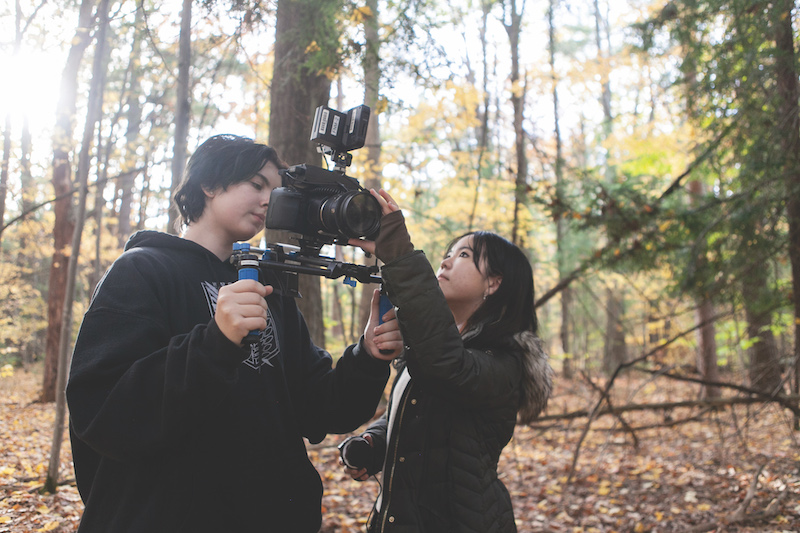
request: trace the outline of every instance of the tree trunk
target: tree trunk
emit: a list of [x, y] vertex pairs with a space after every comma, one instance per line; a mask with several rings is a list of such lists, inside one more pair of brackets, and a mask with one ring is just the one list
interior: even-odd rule
[[606, 332], [604, 347], [603, 370], [606, 374], [611, 374], [623, 363], [627, 360], [627, 346], [625, 340], [625, 333], [622, 321], [624, 314], [624, 306], [623, 301], [619, 296], [621, 293], [614, 284], [607, 289]]
[[[792, 11], [794, 2], [790, 0], [778, 0], [772, 9], [772, 17], [775, 25], [776, 57], [777, 84], [780, 97], [780, 106], [777, 113], [776, 123], [781, 125], [780, 136], [783, 154], [786, 158], [784, 166], [784, 178], [787, 202], [787, 216], [789, 227], [789, 255], [791, 263], [794, 313], [795, 317], [793, 358], [795, 375], [793, 391], [796, 395], [800, 390], [800, 109], [798, 105], [800, 94], [792, 24]], [[795, 416], [795, 428], [800, 428], [800, 420]]]
[[[705, 381], [714, 382], [719, 382], [720, 378], [718, 364], [715, 326], [712, 320], [714, 309], [712, 302], [706, 298], [697, 302], [696, 319], [698, 324], [702, 324], [697, 331], [698, 345], [696, 356], [698, 371]], [[718, 398], [721, 394], [720, 388], [712, 385], [703, 385], [702, 398]]]
[[525, 133], [523, 127], [524, 111], [525, 81], [520, 75], [519, 48], [522, 24], [524, 1], [519, 12], [516, 0], [508, 0], [508, 5], [503, 8], [509, 11], [506, 15], [507, 20], [504, 25], [509, 38], [511, 57], [511, 99], [514, 115], [513, 121], [515, 136], [516, 169], [512, 235], [511, 239], [515, 244], [524, 246], [524, 238], [519, 227], [519, 213], [522, 207], [526, 205], [528, 162], [525, 150]]
[[[566, 205], [565, 190], [563, 149], [560, 131], [560, 123], [558, 89], [558, 81], [556, 73], [555, 52], [556, 43], [554, 17], [557, 0], [550, 0], [548, 11], [549, 60], [551, 76], [554, 118], [554, 136], [556, 147], [556, 155], [554, 169], [556, 184], [556, 208], [553, 214], [556, 226], [556, 252], [560, 282], [569, 273], [570, 269], [567, 258], [567, 242], [568, 234], [567, 221], [564, 216], [564, 206]], [[563, 361], [562, 366], [562, 374], [564, 378], [571, 379], [573, 375], [571, 346], [570, 341], [571, 306], [572, 294], [569, 286], [565, 286], [560, 294], [561, 310], [560, 341], [561, 339]]]
[[72, 196], [66, 194], [73, 189], [70, 156], [73, 149], [74, 116], [76, 109], [78, 74], [83, 55], [91, 40], [92, 12], [96, 0], [82, 0], [77, 27], [62, 75], [60, 97], [56, 111], [56, 121], [53, 138], [53, 168], [52, 181], [54, 188], [54, 197], [59, 199], [54, 204], [55, 219], [53, 228], [54, 250], [49, 276], [47, 307], [48, 326], [47, 330], [42, 390], [39, 400], [50, 403], [56, 399], [56, 384], [58, 369], [58, 357], [67, 279], [67, 264], [68, 252], [76, 222], [72, 214]]
[[[607, 301], [607, 329], [605, 337], [604, 356], [604, 371], [613, 372], [617, 365], [626, 359], [627, 348], [625, 340], [624, 323], [624, 292], [618, 284], [612, 283], [606, 293]], [[607, 53], [603, 48], [602, 29], [607, 27], [607, 22], [600, 13], [598, 0], [593, 1], [595, 20], [595, 38], [597, 49], [597, 59], [602, 87], [601, 102], [603, 114], [602, 142], [606, 141], [612, 133], [613, 121], [613, 115], [611, 107], [611, 96], [609, 76], [606, 72], [608, 68]], [[617, 171], [606, 158], [604, 164], [607, 183], [613, 183]], [[610, 242], [617, 242], [623, 236], [609, 233], [608, 238]]]
[[[367, 158], [364, 187], [368, 189], [373, 188], [377, 191], [381, 186], [381, 144], [379, 123], [380, 105], [379, 101], [381, 72], [380, 63], [380, 39], [378, 33], [378, 0], [366, 0], [366, 7], [371, 12], [364, 18], [364, 27], [366, 44], [363, 59], [365, 99], [365, 103], [371, 110], [366, 139]], [[359, 321], [358, 330], [362, 332], [369, 318], [371, 298], [376, 285], [372, 284], [362, 284], [361, 297], [359, 308]]]
[[[695, 297], [696, 309], [695, 313], [697, 322], [700, 326], [697, 332], [698, 346], [696, 354], [697, 368], [704, 380], [711, 382], [720, 382], [718, 365], [716, 341], [716, 329], [713, 321], [714, 311], [713, 303], [708, 298], [702, 297]], [[694, 180], [688, 183], [688, 189], [690, 193], [690, 203], [699, 205], [703, 190], [703, 186], [701, 182]], [[715, 398], [720, 396], [721, 390], [717, 387], [709, 385], [703, 385], [703, 397]]]
[[86, 208], [87, 187], [93, 137], [102, 113], [102, 103], [106, 70], [108, 14], [110, 0], [101, 0], [98, 10], [97, 42], [92, 73], [92, 80], [88, 100], [88, 107], [79, 159], [77, 178], [80, 190], [77, 208], [76, 222], [72, 236], [71, 251], [67, 268], [67, 275], [61, 333], [59, 344], [56, 401], [56, 413], [48, 472], [44, 486], [46, 492], [55, 493], [58, 483], [61, 445], [63, 438], [66, 413], [66, 386], [72, 342], [72, 311], [80, 246]]
[[[132, 232], [132, 214], [133, 192], [137, 173], [133, 170], [139, 167], [137, 151], [142, 120], [142, 108], [138, 98], [142, 92], [141, 85], [142, 70], [140, 58], [142, 43], [138, 29], [134, 34], [131, 49], [131, 56], [129, 60], [131, 74], [128, 86], [128, 110], [126, 115], [127, 123], [125, 150], [126, 155], [123, 168], [123, 174], [119, 182], [120, 194], [120, 205], [118, 215], [117, 238], [120, 248], [122, 248]], [[142, 10], [137, 8], [135, 16], [134, 27], [138, 28], [142, 27]]]
[[[324, 13], [332, 13], [329, 8], [319, 9], [317, 0], [280, 0], [278, 4], [275, 43], [275, 57], [271, 91], [269, 143], [288, 164], [306, 163], [318, 165], [321, 160], [315, 146], [309, 140], [315, 108], [328, 102], [330, 90], [330, 81], [322, 72], [322, 65], [312, 71], [306, 64], [311, 44], [317, 37], [325, 35], [326, 26], [334, 26], [334, 20], [326, 20]], [[306, 320], [313, 341], [322, 348], [325, 344], [319, 277], [300, 275], [299, 288], [303, 297], [298, 301], [298, 305]], [[268, 231], [266, 237], [269, 242], [288, 242], [289, 236], [286, 232]]]
[[[11, 133], [12, 129], [11, 120], [11, 115], [10, 111], [6, 114], [5, 125], [3, 132], [3, 146], [2, 163], [0, 163], [0, 228], [3, 225], [5, 213], [5, 204], [7, 193], [10, 164], [11, 142]], [[0, 241], [2, 238], [2, 230], [0, 230]]]
[[773, 393], [780, 389], [781, 383], [781, 373], [775, 340], [771, 328], [771, 313], [764, 305], [766, 300], [765, 296], [768, 292], [766, 273], [761, 265], [756, 265], [742, 282], [742, 293], [747, 323], [747, 331], [748, 337], [753, 343], [749, 350], [750, 357], [749, 372], [751, 387], [769, 394]]
[[489, 140], [489, 118], [490, 100], [488, 63], [489, 52], [487, 40], [487, 33], [489, 13], [493, 5], [490, 0], [481, 0], [482, 13], [480, 35], [482, 59], [482, 79], [481, 90], [483, 94], [483, 109], [477, 109], [476, 113], [480, 121], [480, 127], [478, 143], [478, 158], [476, 166], [476, 182], [467, 227], [468, 231], [472, 231], [479, 201], [484, 170], [484, 161], [488, 152]]
[[[179, 46], [178, 72], [175, 117], [175, 134], [173, 146], [173, 155], [171, 168], [172, 174], [171, 194], [177, 189], [183, 176], [187, 155], [187, 145], [191, 108], [190, 92], [191, 80], [190, 70], [191, 66], [191, 32], [192, 0], [183, 0]], [[177, 233], [176, 224], [179, 218], [177, 208], [170, 203], [167, 232]]]

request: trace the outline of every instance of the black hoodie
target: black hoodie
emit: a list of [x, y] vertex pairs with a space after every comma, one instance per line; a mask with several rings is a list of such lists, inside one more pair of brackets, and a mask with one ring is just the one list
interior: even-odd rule
[[136, 233], [98, 286], [77, 338], [67, 390], [72, 447], [78, 488], [86, 506], [79, 532], [314, 532], [320, 528], [322, 484], [308, 458], [303, 437], [316, 444], [327, 434], [352, 431], [372, 416], [389, 374], [387, 363], [371, 358], [361, 344], [348, 347], [333, 370], [331, 356], [314, 345], [292, 297], [275, 294], [268, 296], [269, 321], [257, 344], [242, 348], [233, 344], [220, 331], [213, 317], [219, 287], [237, 280], [236, 269], [196, 243], [163, 233], [147, 231]]

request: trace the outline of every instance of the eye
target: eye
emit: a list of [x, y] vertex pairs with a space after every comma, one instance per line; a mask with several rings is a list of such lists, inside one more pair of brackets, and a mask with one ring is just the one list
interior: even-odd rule
[[250, 183], [257, 191], [261, 191], [264, 187], [263, 183], [257, 180], [251, 180]]

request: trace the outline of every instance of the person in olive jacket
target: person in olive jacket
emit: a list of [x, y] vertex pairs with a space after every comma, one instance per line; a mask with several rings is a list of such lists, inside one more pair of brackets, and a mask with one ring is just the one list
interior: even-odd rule
[[[552, 388], [552, 370], [537, 334], [532, 267], [520, 249], [502, 237], [490, 232], [471, 232], [454, 240], [435, 275], [423, 252], [414, 250], [400, 209], [386, 192], [373, 193], [384, 208], [380, 234], [375, 243], [350, 241], [373, 253], [384, 262], [381, 272], [384, 288], [394, 305], [404, 347], [386, 414], [361, 435], [347, 439], [341, 448], [345, 469], [353, 478], [362, 481], [383, 469], [383, 485], [368, 522], [368, 532], [429, 533], [467, 532], [484, 533], [517, 531], [510, 495], [496, 473], [500, 454], [512, 437], [518, 416], [522, 423], [533, 421], [545, 407]], [[386, 349], [396, 348], [395, 339], [387, 339]]]

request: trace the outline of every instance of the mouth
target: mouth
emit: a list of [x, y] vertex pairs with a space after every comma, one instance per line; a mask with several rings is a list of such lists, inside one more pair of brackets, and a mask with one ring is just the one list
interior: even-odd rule
[[267, 216], [262, 214], [256, 213], [254, 213], [254, 215], [262, 224], [265, 223], [266, 217]]

